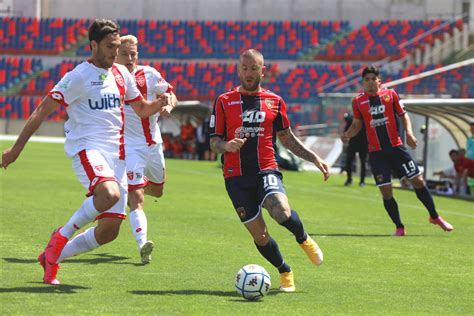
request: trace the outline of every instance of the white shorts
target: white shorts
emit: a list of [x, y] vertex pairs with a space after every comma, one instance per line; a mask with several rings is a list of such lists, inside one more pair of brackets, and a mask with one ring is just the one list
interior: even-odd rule
[[126, 164], [126, 172], [128, 184], [128, 192], [139, 188], [146, 187], [149, 183], [157, 185], [163, 185], [165, 181], [165, 162], [163, 152], [163, 145], [160, 143], [149, 146], [137, 147], [126, 146], [125, 150]]
[[77, 178], [84, 187], [89, 190], [86, 196], [91, 196], [95, 187], [100, 183], [107, 181], [115, 181], [119, 185], [120, 193], [120, 200], [112, 207], [108, 210], [100, 214], [97, 218], [98, 219], [105, 217], [113, 217], [126, 218], [127, 185], [125, 171], [125, 161], [119, 159], [106, 154], [96, 149], [91, 150], [83, 150], [73, 156], [72, 166]]

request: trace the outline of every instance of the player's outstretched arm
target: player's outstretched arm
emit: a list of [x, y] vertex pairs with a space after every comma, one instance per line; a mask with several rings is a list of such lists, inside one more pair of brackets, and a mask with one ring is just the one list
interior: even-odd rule
[[280, 141], [283, 145], [297, 156], [301, 158], [310, 162], [314, 163], [317, 168], [323, 173], [325, 182], [329, 178], [330, 174], [329, 167], [326, 162], [322, 159], [315, 153], [308, 148], [292, 133], [291, 128], [276, 132]]
[[342, 132], [341, 139], [343, 143], [347, 143], [350, 139], [358, 134], [362, 127], [362, 120], [354, 118], [352, 123], [348, 129], [348, 130], [343, 133]]
[[168, 104], [169, 93], [164, 93], [157, 98], [153, 101], [150, 101], [143, 99], [138, 100], [130, 103], [130, 104], [136, 113], [140, 118], [147, 118], [152, 115], [158, 112], [165, 106]]
[[1, 165], [5, 169], [18, 158], [24, 147], [30, 138], [37, 130], [45, 119], [58, 107], [58, 103], [51, 98], [52, 97], [46, 96], [40, 104], [30, 116], [13, 146], [3, 151]]
[[210, 146], [213, 151], [217, 153], [232, 152], [236, 152], [240, 150], [245, 143], [247, 139], [245, 138], [235, 138], [229, 141], [225, 141], [225, 140], [218, 136], [215, 136], [210, 138]]

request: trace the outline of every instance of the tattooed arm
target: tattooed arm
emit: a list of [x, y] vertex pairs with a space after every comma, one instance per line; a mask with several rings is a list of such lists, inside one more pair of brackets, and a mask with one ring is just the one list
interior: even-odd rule
[[324, 180], [328, 179], [330, 175], [329, 170], [329, 166], [319, 156], [304, 145], [293, 133], [290, 128], [284, 130], [276, 132], [281, 143], [288, 149], [297, 156], [301, 158], [310, 162], [314, 163], [317, 168], [322, 172], [324, 176]]

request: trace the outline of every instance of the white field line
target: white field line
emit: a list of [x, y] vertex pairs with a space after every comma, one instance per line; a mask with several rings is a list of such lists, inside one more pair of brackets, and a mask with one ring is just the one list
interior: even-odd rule
[[[29, 140], [29, 141], [34, 142], [53, 143], [65, 143], [65, 138], [63, 137], [56, 137], [36, 136], [32, 136]], [[18, 136], [16, 135], [0, 135], [0, 141], [16, 141], [16, 140]]]

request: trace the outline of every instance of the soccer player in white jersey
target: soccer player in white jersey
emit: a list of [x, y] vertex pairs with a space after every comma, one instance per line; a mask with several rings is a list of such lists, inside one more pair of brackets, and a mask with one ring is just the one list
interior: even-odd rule
[[135, 78], [139, 90], [147, 100], [152, 100], [165, 93], [169, 93], [169, 103], [161, 109], [161, 111], [147, 118], [141, 118], [129, 107], [125, 107], [125, 129], [124, 133], [125, 139], [126, 165], [128, 188], [128, 204], [130, 208], [130, 222], [133, 234], [137, 242], [142, 264], [148, 264], [151, 259], [151, 255], [154, 245], [152, 241], [147, 239], [147, 218], [144, 211], [144, 194], [150, 195], [158, 198], [162, 196], [165, 179], [165, 164], [163, 150], [163, 143], [158, 123], [159, 115], [169, 116], [171, 111], [176, 107], [177, 99], [172, 91], [173, 87], [167, 82], [155, 68], [148, 66], [138, 65], [138, 39], [132, 35], [121, 36], [121, 44], [116, 62], [125, 66]]
[[[88, 196], [66, 224], [59, 228], [53, 233], [45, 250], [39, 255], [38, 260], [44, 270], [43, 283], [56, 285], [60, 283], [56, 278], [60, 262], [66, 258], [92, 250], [113, 240], [117, 237], [122, 220], [125, 216], [127, 194], [124, 155], [123, 126], [123, 113], [124, 101], [135, 110], [140, 117], [148, 117], [159, 111], [167, 103], [166, 96], [152, 102], [144, 99], [137, 88], [134, 79], [125, 67], [114, 63], [120, 44], [119, 26], [112, 20], [98, 19], [93, 22], [89, 29], [89, 37], [92, 56], [89, 60], [80, 64], [62, 78], [43, 100], [29, 118], [14, 145], [3, 152], [1, 167], [6, 168], [17, 159], [29, 139], [47, 117], [59, 106], [65, 106], [69, 117], [65, 125], [66, 142], [65, 151], [71, 157], [74, 171], [81, 184], [89, 190]], [[71, 239], [75, 232], [96, 219], [98, 224]]]

